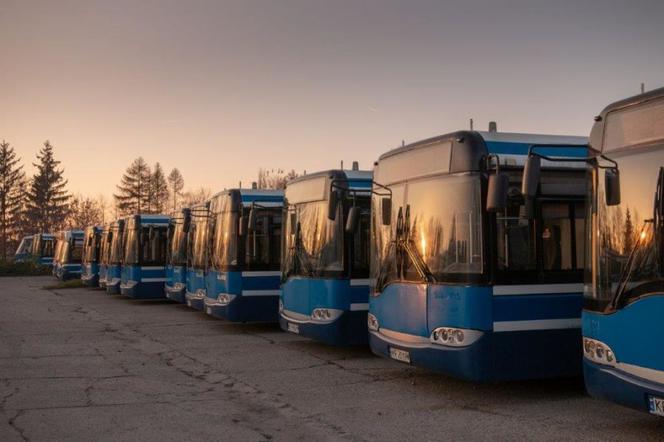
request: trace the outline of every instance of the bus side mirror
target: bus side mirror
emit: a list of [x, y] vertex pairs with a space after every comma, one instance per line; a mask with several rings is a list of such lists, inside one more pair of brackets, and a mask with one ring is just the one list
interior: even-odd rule
[[391, 197], [383, 197], [381, 200], [381, 209], [382, 225], [387, 226], [391, 224], [392, 206], [392, 201]]
[[487, 199], [487, 211], [492, 212], [500, 211], [505, 209], [507, 205], [507, 197], [509, 185], [509, 179], [507, 174], [499, 173], [489, 175]]
[[617, 169], [607, 169], [605, 172], [605, 188], [606, 206], [612, 206], [619, 205], [621, 201], [620, 181], [619, 170]]
[[352, 234], [356, 232], [359, 225], [360, 213], [360, 207], [354, 206], [350, 208], [345, 228], [347, 234]]
[[250, 210], [248, 218], [247, 229], [248, 233], [251, 233], [255, 231], [256, 225], [256, 219], [257, 215], [256, 211], [254, 207], [253, 206]]
[[333, 221], [336, 219], [338, 203], [338, 196], [337, 191], [331, 189], [328, 202], [328, 219]]
[[541, 161], [540, 157], [529, 155], [526, 160], [524, 168], [521, 192], [526, 199], [535, 197], [536, 195], [541, 172]]

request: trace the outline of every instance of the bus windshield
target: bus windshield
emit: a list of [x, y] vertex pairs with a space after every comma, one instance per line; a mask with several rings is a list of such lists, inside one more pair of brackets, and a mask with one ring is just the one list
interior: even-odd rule
[[123, 246], [124, 233], [122, 229], [117, 228], [112, 231], [112, 241], [111, 246], [109, 263], [116, 264], [121, 263], [124, 253]]
[[187, 246], [189, 250], [188, 253], [188, 266], [198, 269], [206, 269], [208, 257], [208, 241], [209, 231], [207, 210], [204, 214], [192, 214], [192, 219]]
[[99, 259], [100, 263], [105, 264], [109, 263], [110, 251], [111, 247], [112, 233], [108, 231], [104, 230], [101, 234], [99, 241], [100, 241], [99, 254]]
[[185, 265], [187, 260], [187, 235], [184, 229], [184, 221], [174, 221], [172, 225], [172, 229], [169, 253], [169, 261], [171, 265]]
[[98, 261], [99, 256], [99, 245], [98, 241], [99, 235], [93, 231], [86, 234], [83, 256], [86, 263], [94, 263]]
[[31, 250], [32, 246], [32, 238], [23, 238], [20, 243], [15, 253], [18, 255], [26, 254]]
[[156, 265], [163, 265], [165, 261], [166, 232], [167, 226], [138, 226], [134, 228], [127, 229], [124, 262], [125, 264]]
[[[284, 274], [292, 274], [311, 277], [318, 276], [340, 276], [343, 272], [343, 248], [344, 244], [343, 225], [343, 216], [338, 215], [334, 221], [327, 218], [328, 202], [323, 200], [297, 204], [289, 207], [286, 222], [286, 226], [284, 250], [285, 255], [282, 266]], [[342, 210], [341, 203], [338, 210]]]
[[390, 225], [383, 225], [378, 215], [382, 197], [374, 196], [372, 251], [375, 287], [377, 293], [388, 283], [396, 280], [418, 282], [454, 282], [471, 280], [483, 272], [481, 197], [480, 176], [473, 174], [459, 175], [448, 175], [414, 180], [409, 182], [390, 186], [392, 193], [392, 219]]

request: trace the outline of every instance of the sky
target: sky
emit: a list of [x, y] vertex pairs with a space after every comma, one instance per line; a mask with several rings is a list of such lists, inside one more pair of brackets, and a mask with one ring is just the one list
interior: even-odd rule
[[44, 1], [0, 0], [0, 138], [12, 143], [30, 174], [36, 153], [46, 138], [53, 144], [73, 193], [111, 196], [125, 168], [138, 156], [182, 172], [187, 188], [207, 187], [214, 191], [255, 181], [259, 167], [313, 172], [359, 161], [362, 168], [370, 168], [380, 154], [399, 145], [469, 127], [470, 117], [482, 131], [494, 119], [500, 131], [580, 135], [588, 135], [595, 115], [610, 102], [639, 93], [641, 81], [647, 89], [664, 86], [664, 1], [529, 1], [323, 0], [153, 1], [130, 0]]

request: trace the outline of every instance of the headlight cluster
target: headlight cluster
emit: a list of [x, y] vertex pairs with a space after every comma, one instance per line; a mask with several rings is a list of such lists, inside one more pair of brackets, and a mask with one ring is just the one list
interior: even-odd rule
[[368, 329], [372, 331], [378, 331], [379, 329], [379, 323], [377, 319], [373, 314], [369, 313], [368, 313], [367, 317], [367, 321]]
[[176, 282], [174, 285], [174, 289], [177, 290], [182, 290], [184, 288], [184, 284], [180, 282]]
[[324, 308], [317, 308], [312, 311], [311, 317], [314, 319], [321, 320], [328, 320], [332, 318], [332, 314], [331, 313], [328, 309]]
[[584, 337], [583, 340], [584, 356], [594, 362], [607, 365], [615, 366], [617, 361], [614, 353], [608, 345], [600, 341]]
[[223, 293], [218, 295], [218, 302], [222, 304], [229, 304], [235, 297], [234, 295], [226, 294], [227, 293]]
[[464, 331], [464, 330], [455, 328], [445, 327], [441, 327], [434, 329], [430, 337], [431, 341], [438, 344], [454, 346], [459, 346], [466, 345], [464, 341], [466, 337]]

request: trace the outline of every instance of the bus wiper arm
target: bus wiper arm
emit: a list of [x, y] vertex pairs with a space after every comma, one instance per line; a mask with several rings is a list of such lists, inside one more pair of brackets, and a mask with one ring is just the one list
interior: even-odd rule
[[424, 259], [417, 249], [413, 245], [413, 240], [402, 240], [402, 246], [406, 252], [406, 253], [413, 264], [416, 270], [422, 279], [429, 283], [435, 283], [436, 281], [434, 276]]
[[615, 309], [618, 308], [620, 302], [626, 290], [629, 281], [635, 267], [636, 259], [636, 253], [640, 250], [642, 245], [645, 241], [645, 234], [647, 226], [653, 223], [653, 219], [644, 220], [644, 224], [629, 255], [626, 266], [621, 275], [615, 295], [611, 302], [611, 307]]

